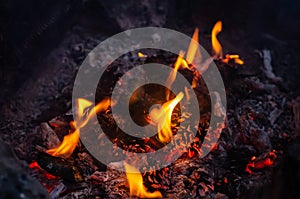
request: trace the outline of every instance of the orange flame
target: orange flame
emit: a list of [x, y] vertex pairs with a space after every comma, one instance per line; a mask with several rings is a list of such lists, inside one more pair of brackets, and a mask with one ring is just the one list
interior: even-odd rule
[[240, 59], [240, 56], [236, 54], [230, 55], [232, 54], [226, 54], [225, 57], [225, 59], [221, 60], [225, 63], [227, 63], [231, 60], [233, 60], [236, 64], [243, 65], [244, 63], [244, 61]]
[[149, 114], [152, 122], [155, 122], [153, 123], [157, 124], [158, 130], [158, 139], [162, 142], [166, 143], [170, 141], [172, 137], [171, 122], [172, 113], [176, 105], [181, 101], [184, 96], [184, 95], [181, 91], [174, 99], [169, 101], [165, 103], [159, 108], [155, 108], [151, 110]]
[[94, 114], [104, 111], [108, 108], [110, 104], [110, 100], [107, 98], [98, 103], [96, 106], [91, 109], [87, 115], [85, 114], [88, 107], [90, 107], [93, 103], [87, 100], [81, 98], [77, 99], [77, 120], [70, 123], [71, 127], [75, 127], [75, 131], [65, 136], [60, 146], [57, 147], [46, 151], [48, 153], [54, 156], [62, 156], [67, 157], [71, 156], [71, 155], [75, 149], [79, 141], [80, 135], [80, 128], [84, 127], [89, 121]]
[[140, 198], [162, 198], [162, 194], [158, 191], [156, 191], [152, 193], [146, 190], [146, 188], [143, 184], [143, 179], [141, 174], [137, 169], [130, 165], [126, 163], [124, 163], [125, 168], [129, 186], [131, 196], [136, 196]]
[[214, 25], [211, 35], [211, 40], [212, 44], [213, 52], [214, 55], [212, 55], [218, 57], [216, 58], [221, 58], [222, 60], [223, 56], [222, 47], [220, 43], [217, 38], [217, 36], [222, 30], [222, 23], [223, 22], [219, 21]]
[[240, 59], [239, 55], [233, 54], [235, 55], [226, 54], [225, 58], [223, 60], [223, 54], [222, 47], [220, 43], [217, 38], [217, 36], [222, 30], [222, 23], [223, 22], [219, 21], [214, 25], [211, 35], [211, 39], [213, 51], [213, 57], [217, 58], [215, 59], [220, 59], [222, 62], [227, 63], [231, 60], [233, 60], [236, 64], [243, 65], [244, 63], [244, 61]]

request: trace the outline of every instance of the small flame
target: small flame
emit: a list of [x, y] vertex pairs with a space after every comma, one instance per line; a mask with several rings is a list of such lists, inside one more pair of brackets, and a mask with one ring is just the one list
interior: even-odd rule
[[230, 55], [232, 54], [226, 54], [225, 57], [225, 59], [221, 60], [225, 63], [229, 63], [230, 60], [233, 60], [236, 64], [243, 65], [244, 63], [244, 61], [240, 59], [240, 56], [236, 54]]
[[152, 192], [154, 193], [149, 192], [143, 184], [143, 179], [141, 174], [137, 169], [130, 165], [126, 163], [124, 163], [125, 171], [126, 169], [126, 174], [128, 181], [130, 191], [130, 195], [132, 196], [136, 196], [140, 198], [162, 198], [162, 194], [158, 191]]
[[71, 133], [65, 136], [60, 146], [57, 147], [46, 151], [48, 153], [54, 156], [62, 156], [67, 157], [71, 156], [71, 155], [75, 149], [79, 141], [80, 137], [80, 128], [84, 127], [89, 121], [94, 114], [104, 111], [108, 108], [110, 104], [110, 100], [107, 98], [98, 103], [96, 106], [91, 109], [89, 113], [85, 114], [88, 107], [92, 106], [93, 103], [85, 99], [79, 98], [77, 101], [77, 120], [70, 123], [70, 126], [74, 128], [76, 130]]
[[157, 124], [158, 130], [158, 139], [162, 142], [166, 143], [170, 141], [172, 137], [172, 133], [171, 124], [172, 113], [176, 105], [181, 101], [184, 96], [184, 95], [181, 91], [174, 99], [169, 101], [165, 103], [159, 108], [155, 108], [151, 110], [149, 114], [152, 122], [155, 122], [153, 123]]
[[220, 60], [225, 63], [229, 63], [230, 60], [233, 60], [236, 64], [243, 65], [244, 63], [244, 61], [240, 59], [239, 55], [233, 54], [234, 55], [228, 54], [226, 54], [224, 59], [223, 57], [223, 54], [222, 47], [220, 43], [217, 38], [217, 36], [222, 30], [222, 23], [223, 22], [219, 21], [214, 25], [211, 35], [211, 39], [213, 51], [213, 57]]
[[218, 58], [221, 58], [222, 60], [223, 56], [222, 47], [220, 43], [217, 38], [217, 36], [222, 30], [222, 23], [223, 22], [219, 21], [214, 25], [211, 35], [211, 39], [213, 51], [214, 56]]
[[138, 57], [142, 58], [146, 58], [148, 56], [142, 53], [143, 52], [138, 52]]

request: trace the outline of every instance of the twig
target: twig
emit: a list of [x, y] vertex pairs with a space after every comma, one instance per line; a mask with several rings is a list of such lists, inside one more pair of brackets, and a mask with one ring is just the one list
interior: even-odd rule
[[265, 49], [260, 52], [259, 53], [260, 57], [263, 59], [264, 71], [268, 79], [269, 79], [274, 82], [282, 82], [282, 78], [281, 77], [277, 77], [273, 72], [273, 68], [271, 64], [271, 55], [270, 50]]

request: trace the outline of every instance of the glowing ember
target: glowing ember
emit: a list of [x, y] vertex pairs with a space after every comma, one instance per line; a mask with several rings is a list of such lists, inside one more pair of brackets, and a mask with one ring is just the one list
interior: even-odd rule
[[274, 164], [277, 157], [277, 156], [274, 149], [273, 151], [269, 152], [269, 153], [266, 158], [264, 158], [260, 160], [255, 160], [258, 159], [254, 156], [252, 157], [250, 162], [246, 165], [245, 171], [251, 174], [252, 172], [253, 174], [253, 170], [258, 169], [262, 169], [266, 167], [270, 167]]
[[32, 169], [36, 168], [40, 168], [36, 161], [33, 161], [33, 162], [29, 164], [29, 168]]
[[57, 179], [57, 177], [48, 173], [41, 168], [36, 161], [33, 161], [33, 162], [29, 164], [29, 168], [32, 170], [36, 170], [35, 169], [42, 171], [44, 175], [48, 180]]
[[129, 186], [131, 196], [136, 196], [140, 198], [162, 198], [162, 194], [158, 191], [156, 191], [152, 193], [148, 191], [147, 190], [143, 184], [143, 179], [141, 174], [137, 169], [130, 165], [126, 163], [124, 163], [125, 168]]
[[158, 139], [162, 142], [166, 143], [170, 141], [172, 137], [171, 122], [172, 113], [176, 105], [181, 101], [184, 96], [184, 95], [181, 91], [174, 99], [169, 101], [165, 103], [159, 108], [153, 108], [150, 112], [149, 114], [152, 122], [157, 125], [158, 129]]
[[51, 149], [46, 152], [54, 156], [62, 156], [69, 157], [73, 152], [77, 145], [79, 141], [80, 135], [80, 128], [84, 127], [89, 121], [94, 114], [104, 111], [108, 108], [110, 104], [110, 100], [109, 99], [105, 99], [100, 102], [87, 113], [86, 112], [88, 107], [92, 106], [93, 103], [87, 100], [79, 98], [77, 101], [77, 120], [70, 123], [71, 127], [76, 130], [65, 136], [61, 145], [56, 148]]

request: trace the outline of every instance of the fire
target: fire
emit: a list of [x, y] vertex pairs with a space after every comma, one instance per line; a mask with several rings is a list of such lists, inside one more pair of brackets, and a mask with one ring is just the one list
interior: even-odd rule
[[[190, 69], [189, 64], [191, 64], [196, 56], [197, 54], [200, 58], [201, 56], [198, 46], [198, 40], [199, 30], [197, 27], [195, 30], [187, 52], [186, 58], [184, 58], [185, 53], [184, 51], [180, 51], [176, 61], [174, 65], [174, 69], [170, 74], [166, 82], [166, 87], [169, 89], [175, 80], [177, 75], [177, 71], [178, 71], [180, 67], [187, 69]], [[166, 95], [166, 99], [169, 100], [169, 91], [167, 91]]]
[[[176, 61], [174, 65], [174, 70], [171, 71], [168, 78], [166, 82], [166, 86], [167, 88], [171, 88], [171, 86], [175, 80], [177, 75], [177, 70], [178, 72], [179, 67], [185, 63], [186, 63], [186, 67], [188, 67], [187, 63], [186, 62], [183, 57], [184, 56], [184, 52], [182, 51], [181, 50]], [[166, 93], [166, 99], [169, 100], [170, 91], [168, 90]]]
[[196, 28], [193, 35], [192, 39], [190, 43], [186, 57], [186, 60], [190, 63], [192, 63], [195, 57], [198, 50], [199, 50], [198, 47], [198, 41], [199, 41], [198, 37], [199, 33], [199, 29], [197, 28]]
[[151, 110], [149, 114], [152, 122], [153, 122], [157, 125], [158, 129], [158, 139], [162, 142], [166, 143], [170, 141], [172, 137], [171, 121], [172, 113], [176, 105], [181, 101], [184, 96], [184, 95], [181, 91], [174, 99], [169, 101], [165, 103], [159, 108], [155, 108]]
[[130, 195], [132, 196], [136, 196], [140, 198], [162, 198], [162, 194], [158, 191], [152, 192], [154, 193], [149, 192], [143, 184], [143, 179], [141, 174], [137, 169], [130, 165], [126, 163], [124, 163], [125, 171], [126, 169], [126, 174], [128, 181], [130, 191]]
[[142, 58], [146, 58], [148, 56], [142, 53], [143, 52], [138, 52], [138, 57]]
[[87, 108], [92, 106], [93, 103], [85, 99], [79, 98], [77, 101], [77, 120], [70, 123], [70, 125], [75, 130], [71, 133], [65, 136], [60, 146], [57, 147], [46, 151], [48, 153], [54, 156], [61, 156], [68, 157], [72, 154], [76, 147], [79, 142], [80, 136], [80, 128], [84, 127], [89, 121], [94, 114], [104, 111], [108, 108], [110, 104], [110, 100], [107, 98], [103, 100], [100, 102], [87, 113]]
[[[152, 121], [157, 124], [159, 132], [158, 133], [158, 137], [160, 141], [165, 143], [170, 141], [172, 137], [171, 123], [171, 119], [172, 113], [176, 105], [181, 101], [184, 95], [181, 91], [174, 99], [169, 101], [162, 105], [160, 109], [155, 108], [149, 114]], [[190, 69], [189, 65], [194, 61], [196, 55], [201, 56], [198, 46], [199, 29], [197, 27], [195, 30], [187, 52], [186, 58], [184, 58], [185, 53], [184, 51], [180, 51], [176, 61], [174, 65], [174, 70], [172, 70], [166, 82], [166, 87], [171, 89], [171, 86], [176, 79], [177, 73], [180, 67]], [[169, 89], [166, 93], [166, 99], [169, 100], [170, 92]], [[192, 84], [195, 84], [194, 80]]]
[[216, 58], [221, 58], [222, 60], [223, 56], [222, 47], [220, 43], [217, 38], [217, 36], [222, 30], [222, 23], [223, 22], [219, 21], [214, 25], [211, 35], [211, 41], [214, 55], [212, 55], [218, 57]]
[[227, 63], [231, 60], [233, 60], [236, 64], [243, 65], [244, 63], [244, 61], [240, 59], [240, 56], [236, 54], [232, 55], [226, 54], [225, 57], [225, 59], [221, 60], [225, 63]]
[[277, 156], [274, 149], [273, 151], [269, 152], [266, 158], [259, 160], [255, 160], [258, 159], [254, 156], [252, 157], [250, 162], [246, 165], [245, 171], [251, 174], [253, 169], [262, 169], [266, 167], [272, 167], [270, 166], [274, 165], [276, 158], [277, 160]]
[[239, 55], [233, 54], [235, 55], [226, 54], [224, 59], [223, 54], [223, 52], [222, 47], [220, 43], [217, 38], [217, 36], [222, 30], [222, 23], [223, 22], [219, 21], [214, 25], [211, 35], [211, 40], [213, 51], [213, 57], [220, 60], [225, 63], [227, 63], [231, 60], [233, 60], [236, 64], [243, 65], [244, 63], [244, 61], [240, 59]]

